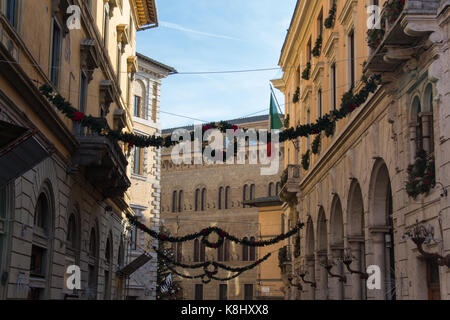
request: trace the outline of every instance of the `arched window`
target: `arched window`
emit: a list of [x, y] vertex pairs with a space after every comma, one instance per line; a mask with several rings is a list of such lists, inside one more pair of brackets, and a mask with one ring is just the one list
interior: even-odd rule
[[423, 132], [423, 142], [425, 151], [432, 153], [434, 152], [434, 128], [433, 123], [434, 119], [433, 114], [433, 88], [432, 84], [428, 84], [425, 90], [424, 97], [423, 111], [421, 115], [422, 126]]
[[280, 183], [278, 182], [276, 184], [275, 193], [276, 197], [279, 193], [280, 191]]
[[78, 249], [78, 238], [79, 240], [78, 228], [75, 216], [76, 215], [72, 213], [69, 218], [68, 222], [67, 233], [66, 241], [67, 241], [68, 248], [73, 249]]
[[[243, 201], [244, 203], [247, 199], [248, 193], [248, 185], [244, 185], [243, 190]], [[244, 208], [248, 207], [244, 204], [243, 207]]]
[[423, 130], [421, 118], [421, 113], [422, 111], [421, 104], [420, 100], [418, 96], [416, 96], [413, 101], [412, 109], [412, 113], [413, 117], [412, 119], [415, 123], [415, 137], [414, 137], [416, 152], [423, 149]]
[[[253, 246], [251, 246], [249, 252], [250, 250], [249, 255], [249, 260], [251, 261], [255, 261], [256, 259], [256, 248]], [[255, 238], [253, 237], [251, 237], [250, 240], [250, 242], [255, 242]]]
[[95, 228], [92, 228], [90, 233], [89, 248], [89, 255], [92, 257], [97, 257], [97, 237], [96, 233]]
[[45, 234], [48, 230], [49, 213], [49, 209], [48, 200], [45, 194], [43, 192], [39, 197], [37, 203], [34, 219], [34, 226], [39, 228], [43, 230]]
[[268, 195], [269, 197], [273, 196], [273, 191], [274, 185], [273, 183], [269, 183], [268, 190]]
[[223, 187], [220, 187], [218, 193], [218, 209], [221, 210], [222, 208], [223, 191]]
[[199, 262], [199, 240], [197, 239], [195, 239], [194, 244], [194, 262]]
[[255, 184], [252, 184], [250, 187], [250, 200], [254, 200], [255, 198], [256, 187]]
[[173, 213], [177, 212], [177, 191], [173, 191], [172, 200], [172, 211]]
[[225, 190], [225, 209], [229, 209], [231, 207], [230, 203], [231, 195], [231, 189], [228, 185]]
[[[249, 259], [249, 257], [248, 252], [249, 254], [248, 246], [244, 244], [243, 246], [242, 244], [242, 261], [248, 261]], [[248, 241], [248, 238], [246, 237], [243, 238], [244, 241]]]
[[224, 261], [229, 261], [230, 259], [230, 241], [227, 239], [225, 239], [224, 244]]
[[183, 190], [180, 190], [178, 194], [178, 212], [182, 212], [183, 210]]
[[176, 258], [176, 262], [177, 262], [181, 263], [182, 261], [182, 244], [180, 241], [178, 244], [177, 242]]
[[201, 200], [201, 211], [205, 211], [206, 209], [206, 201], [207, 193], [206, 188], [204, 188], [202, 189]]
[[200, 260], [201, 262], [205, 262], [206, 252], [206, 248], [204, 243], [202, 242], [201, 241], [200, 248]]
[[195, 211], [199, 211], [200, 205], [200, 189], [196, 189], [195, 192]]

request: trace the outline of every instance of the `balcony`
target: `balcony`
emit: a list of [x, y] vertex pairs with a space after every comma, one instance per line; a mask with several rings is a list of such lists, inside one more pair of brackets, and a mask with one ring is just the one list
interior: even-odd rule
[[96, 134], [83, 127], [79, 127], [75, 129], [75, 135], [80, 145], [73, 158], [73, 164], [85, 169], [86, 176], [89, 181], [102, 192], [105, 197], [114, 199], [117, 198], [123, 199], [124, 194], [131, 184], [127, 176], [127, 167], [128, 163], [119, 145], [107, 137]]
[[281, 201], [288, 203], [290, 205], [295, 205], [297, 202], [297, 194], [300, 190], [299, 186], [301, 179], [301, 169], [300, 165], [288, 165], [283, 173], [280, 184], [281, 188], [280, 194], [279, 194]]
[[[369, 30], [368, 34], [372, 32], [371, 43], [370, 45], [373, 49], [365, 67], [365, 71], [369, 70], [375, 73], [392, 72], [405, 62], [409, 61], [407, 67], [414, 68], [416, 61], [416, 57], [425, 47], [423, 41], [426, 37], [429, 43], [440, 41], [436, 16], [440, 4], [440, 0], [406, 0], [403, 9], [398, 12], [389, 9], [385, 7], [381, 13], [381, 29], [375, 29]], [[402, 0], [390, 0], [388, 4], [395, 5], [399, 5]]]

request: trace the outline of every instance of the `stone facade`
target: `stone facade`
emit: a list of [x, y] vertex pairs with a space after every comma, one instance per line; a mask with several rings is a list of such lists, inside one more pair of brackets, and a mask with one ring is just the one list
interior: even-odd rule
[[[43, 84], [49, 84], [79, 111], [103, 119], [114, 129], [133, 130], [132, 111], [128, 109], [134, 75], [137, 71], [136, 31], [157, 25], [155, 2], [148, 0], [125, 1], [101, 0], [82, 1], [50, 0], [42, 1], [0, 0], [0, 59], [12, 63], [3, 63], [0, 69], [0, 174], [0, 223], [0, 299], [124, 299], [126, 280], [116, 273], [129, 262], [130, 228], [124, 214], [133, 213], [129, 206], [130, 196], [126, 191], [131, 184], [125, 145], [81, 129], [78, 124], [65, 117], [37, 89]], [[73, 290], [67, 287], [67, 267], [73, 265], [80, 266], [81, 289]], [[65, 14], [72, 3], [77, 8], [72, 15]], [[137, 5], [149, 8], [141, 15]], [[70, 22], [81, 22], [74, 30]]]
[[[323, 139], [319, 154], [312, 156], [309, 170], [300, 168], [300, 157], [309, 147], [309, 138], [300, 139], [300, 149], [296, 150], [291, 142], [286, 143], [288, 167], [302, 171], [296, 175], [291, 172], [282, 191], [286, 196], [285, 212], [294, 220], [305, 222], [305, 227], [300, 231], [301, 253], [293, 262], [289, 273], [303, 285], [303, 290], [291, 287], [285, 296], [290, 299], [450, 299], [450, 272], [448, 266], [439, 266], [436, 258], [425, 259], [411, 239], [404, 235], [418, 222], [429, 230], [434, 229], [434, 239], [425, 245], [423, 250], [445, 256], [450, 253], [450, 221], [448, 213], [450, 201], [446, 191], [449, 185], [449, 148], [448, 109], [450, 94], [449, 85], [449, 1], [406, 1], [405, 8], [396, 21], [387, 22], [384, 38], [374, 49], [368, 48], [366, 40], [367, 7], [371, 1], [337, 1], [336, 21], [333, 28], [321, 30], [316, 22], [327, 15], [331, 1], [299, 1], [282, 52], [280, 63], [284, 71], [283, 78], [272, 81], [286, 96], [286, 113], [290, 115], [291, 126], [312, 122], [318, 118], [319, 91], [323, 93], [323, 114], [328, 113], [334, 105], [333, 91], [337, 91], [338, 107], [341, 95], [350, 88], [353, 73], [355, 90], [360, 89], [362, 84], [358, 79], [364, 74], [382, 74], [382, 84], [375, 93], [370, 95], [366, 102], [345, 119], [339, 121], [334, 136]], [[408, 197], [405, 189], [408, 165], [414, 162], [416, 151], [421, 148], [435, 157], [437, 183], [430, 193], [420, 195], [415, 199]], [[370, 265], [379, 266], [381, 272], [380, 289], [369, 289], [364, 279], [349, 270], [365, 272]], [[317, 37], [322, 31], [323, 49], [319, 57], [308, 57], [308, 41]], [[310, 80], [301, 79], [298, 71], [290, 66], [303, 66], [311, 60], [312, 75]], [[292, 103], [292, 97], [297, 87], [301, 87], [300, 102]], [[342, 262], [351, 253], [350, 270]], [[315, 286], [301, 280], [302, 275], [304, 280], [314, 282]], [[352, 56], [365, 58], [352, 60]], [[325, 265], [331, 265], [328, 273]], [[336, 80], [333, 89], [333, 76]]]
[[[267, 196], [270, 182], [274, 184], [273, 190], [275, 194], [275, 187], [279, 180], [283, 164], [281, 162], [279, 172], [272, 176], [263, 176], [260, 171], [262, 164], [251, 165], [248, 160], [242, 165], [205, 165], [195, 164], [177, 166], [171, 161], [171, 149], [164, 149], [162, 156], [161, 191], [161, 221], [169, 231], [171, 235], [178, 236], [197, 232], [204, 228], [211, 226], [218, 226], [230, 233], [240, 238], [252, 238], [259, 239], [259, 227], [258, 210], [249, 206], [243, 207], [244, 193], [244, 187], [247, 191], [246, 199]], [[245, 288], [247, 284], [248, 299], [256, 299], [257, 290], [258, 269], [255, 268], [228, 282], [213, 281], [208, 284], [202, 284], [200, 279], [194, 280], [180, 279], [184, 299], [192, 300], [201, 298], [195, 292], [196, 285], [205, 300], [220, 300], [220, 284], [225, 293], [228, 300], [245, 299]], [[243, 128], [268, 129], [268, 115], [228, 121]], [[251, 263], [250, 258], [243, 261], [243, 247], [231, 242], [228, 254], [229, 258], [224, 263], [231, 266], [244, 266]], [[182, 263], [193, 264], [195, 260], [194, 251], [195, 241], [190, 241], [182, 244], [181, 248], [174, 248]], [[205, 261], [218, 260], [218, 250], [205, 248]], [[231, 273], [221, 271], [218, 277], [229, 277]], [[175, 129], [163, 130], [163, 135], [171, 134]], [[221, 203], [219, 206], [219, 190], [222, 190]], [[261, 258], [255, 249], [255, 260]], [[200, 271], [186, 271], [196, 275]], [[196, 190], [198, 190], [198, 203], [196, 204]], [[204, 189], [204, 200], [202, 205], [202, 195]]]
[[[134, 148], [131, 154], [131, 186], [129, 190], [130, 196], [130, 206], [142, 222], [151, 227], [154, 231], [159, 231], [161, 187], [160, 183], [161, 177], [161, 150], [157, 148], [149, 148], [142, 150]], [[133, 118], [134, 126], [134, 132], [145, 136], [161, 134], [159, 119], [161, 83], [163, 78], [167, 77], [169, 73], [176, 72], [174, 69], [138, 53], [138, 71], [135, 77], [133, 90], [134, 102]], [[151, 248], [158, 245], [158, 241], [143, 233], [137, 233], [137, 237], [132, 240], [137, 242], [132, 244], [130, 255], [132, 261], [144, 252], [151, 253], [152, 259], [133, 274], [128, 285], [128, 296], [140, 299], [154, 300], [156, 296], [157, 256]], [[140, 152], [142, 157], [137, 156], [136, 152]]]

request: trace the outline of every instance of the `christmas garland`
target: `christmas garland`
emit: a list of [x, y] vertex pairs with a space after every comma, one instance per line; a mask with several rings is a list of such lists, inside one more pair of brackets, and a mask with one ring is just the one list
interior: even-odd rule
[[310, 150], [307, 150], [305, 154], [302, 155], [302, 166], [305, 171], [307, 171], [309, 169], [310, 163]]
[[293, 96], [293, 102], [294, 104], [298, 102], [300, 97], [300, 87], [297, 87], [296, 91]]
[[385, 34], [385, 30], [381, 29], [369, 29], [367, 32], [367, 40], [368, 46], [372, 49], [374, 49], [378, 47], [378, 46], [381, 42]]
[[330, 10], [329, 11], [329, 16], [325, 19], [324, 24], [324, 25], [327, 29], [331, 29], [334, 26], [335, 22], [336, 15], [337, 9], [337, 5], [335, 0]]
[[311, 150], [313, 154], [318, 154], [321, 144], [321, 136], [322, 135], [318, 134], [313, 141], [311, 146]]
[[[294, 228], [287, 232], [269, 240], [263, 241], [252, 241], [244, 239], [240, 239], [231, 235], [222, 229], [217, 227], [209, 227], [204, 229], [199, 232], [179, 237], [174, 237], [159, 233], [149, 228], [144, 224], [139, 222], [136, 217], [135, 217], [129, 213], [126, 213], [127, 218], [131, 224], [135, 226], [152, 237], [161, 241], [165, 241], [174, 243], [190, 241], [200, 237], [203, 244], [207, 247], [217, 249], [222, 245], [225, 239], [227, 239], [238, 244], [254, 247], [262, 247], [272, 245], [292, 236], [305, 225], [302, 223], [297, 224]], [[217, 234], [219, 238], [217, 242], [209, 242], [208, 237], [213, 233]]]
[[311, 52], [313, 56], [318, 57], [320, 56], [322, 47], [322, 34], [321, 36], [320, 34], [316, 40], [315, 45]]
[[383, 18], [386, 18], [391, 24], [395, 22], [400, 15], [404, 8], [405, 4], [405, 0], [389, 0], [391, 1], [386, 1], [384, 4], [384, 13]]
[[428, 154], [423, 150], [419, 150], [416, 154], [414, 164], [410, 164], [407, 169], [408, 176], [408, 180], [406, 183], [406, 190], [409, 197], [416, 199], [418, 195], [423, 194], [429, 195], [428, 194], [432, 188], [436, 185], [435, 176], [435, 169], [434, 158], [432, 154]]
[[302, 74], [302, 78], [305, 80], [309, 80], [310, 76], [311, 68], [311, 64], [312, 63], [308, 62], [305, 69], [303, 70]]

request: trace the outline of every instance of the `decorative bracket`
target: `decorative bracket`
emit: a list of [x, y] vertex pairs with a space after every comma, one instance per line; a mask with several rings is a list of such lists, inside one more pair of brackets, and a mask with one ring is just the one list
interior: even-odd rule
[[105, 117], [109, 112], [110, 104], [112, 103], [114, 99], [113, 98], [114, 94], [113, 93], [113, 81], [109, 80], [102, 80], [100, 83], [100, 94], [99, 99], [100, 97], [100, 103], [103, 107], [105, 112]]
[[86, 72], [89, 83], [93, 78], [93, 73], [96, 68], [98, 68], [98, 57], [95, 42], [95, 40], [89, 39], [83, 39], [80, 46], [81, 55], [80, 58], [81, 65], [81, 69]]

